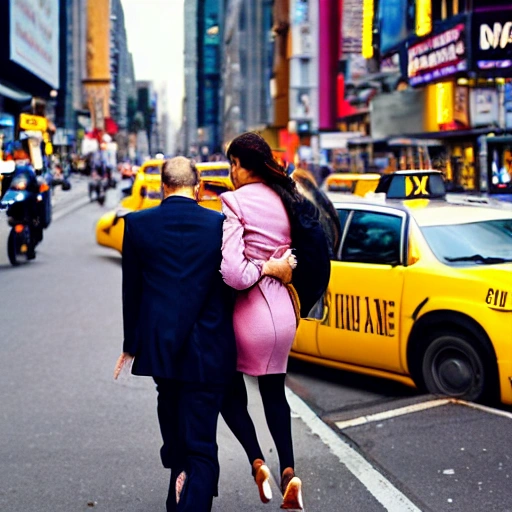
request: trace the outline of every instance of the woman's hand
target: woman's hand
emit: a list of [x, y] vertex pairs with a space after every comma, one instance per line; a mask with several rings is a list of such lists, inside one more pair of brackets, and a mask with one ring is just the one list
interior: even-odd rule
[[268, 261], [263, 264], [262, 271], [262, 276], [267, 276], [275, 278], [286, 284], [290, 283], [292, 279], [292, 272], [295, 267], [296, 269], [297, 262], [296, 257], [292, 254], [291, 250], [287, 250], [280, 258], [271, 257]]

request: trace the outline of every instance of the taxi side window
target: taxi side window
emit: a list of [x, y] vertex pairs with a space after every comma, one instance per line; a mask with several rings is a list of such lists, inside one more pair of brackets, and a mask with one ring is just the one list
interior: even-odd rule
[[343, 245], [341, 259], [343, 261], [376, 264], [387, 264], [395, 265], [400, 263], [400, 254], [402, 219], [397, 216], [376, 212], [354, 211], [347, 232]]
[[337, 212], [340, 223], [340, 233], [344, 232], [346, 222], [350, 212], [350, 210], [348, 210], [338, 209]]

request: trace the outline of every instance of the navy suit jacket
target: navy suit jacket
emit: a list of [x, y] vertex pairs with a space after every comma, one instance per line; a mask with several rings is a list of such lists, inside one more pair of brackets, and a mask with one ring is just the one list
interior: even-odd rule
[[181, 381], [222, 384], [230, 380], [236, 367], [236, 352], [232, 321], [233, 311], [233, 292], [223, 281], [220, 273], [223, 214], [198, 206], [194, 200], [178, 196], [170, 196], [157, 207], [128, 214], [125, 218], [122, 265], [123, 273], [123, 305], [124, 339], [123, 350], [135, 356], [132, 372], [137, 375], [177, 379]]

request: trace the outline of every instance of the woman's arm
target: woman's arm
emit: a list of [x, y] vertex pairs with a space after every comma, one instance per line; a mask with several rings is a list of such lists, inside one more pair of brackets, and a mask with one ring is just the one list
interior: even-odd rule
[[243, 237], [244, 228], [240, 213], [235, 210], [234, 201], [230, 201], [226, 198], [222, 197], [222, 208], [225, 218], [223, 225], [222, 259], [221, 268], [221, 272], [223, 279], [228, 285], [237, 290], [244, 290], [254, 285], [261, 277], [261, 262], [250, 260], [245, 255], [245, 243]]

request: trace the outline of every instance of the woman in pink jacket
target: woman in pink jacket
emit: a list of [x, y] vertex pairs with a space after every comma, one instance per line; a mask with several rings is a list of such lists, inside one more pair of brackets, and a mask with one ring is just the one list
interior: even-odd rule
[[262, 137], [254, 133], [243, 133], [231, 142], [227, 155], [231, 163], [231, 177], [236, 191], [224, 193], [221, 197], [225, 216], [223, 238], [221, 273], [225, 282], [237, 291], [234, 314], [234, 327], [238, 353], [236, 378], [229, 390], [222, 411], [223, 418], [246, 450], [262, 502], [267, 503], [272, 497], [269, 481], [270, 473], [258, 442], [254, 426], [247, 409], [247, 395], [243, 374], [257, 377], [268, 426], [277, 448], [281, 471], [282, 509], [302, 509], [301, 480], [295, 476], [290, 409], [285, 396], [285, 380], [288, 356], [296, 332], [297, 320], [287, 287], [274, 276], [276, 259], [286, 260], [291, 253], [290, 223], [289, 218], [294, 202], [302, 200], [294, 183], [273, 157], [271, 149]]

